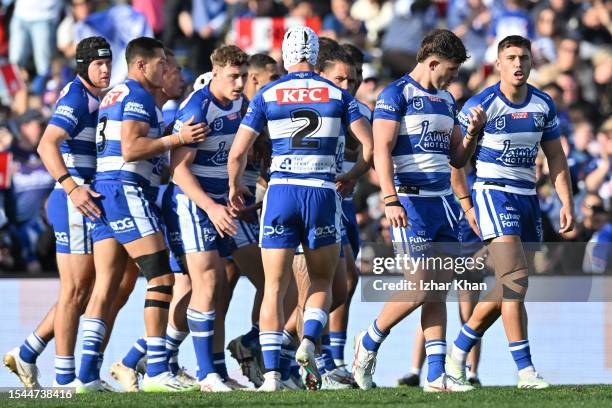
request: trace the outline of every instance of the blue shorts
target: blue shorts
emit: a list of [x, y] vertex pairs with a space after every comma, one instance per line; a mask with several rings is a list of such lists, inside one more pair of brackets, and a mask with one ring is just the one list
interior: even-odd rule
[[57, 253], [72, 254], [91, 254], [93, 245], [92, 238], [91, 229], [93, 222], [83, 215], [76, 209], [64, 190], [60, 189], [54, 189], [49, 195], [47, 207], [47, 217], [49, 222], [53, 228], [55, 236]]
[[[229, 236], [221, 237], [206, 213], [187, 197], [177, 185], [171, 183], [166, 190], [162, 202], [162, 213], [166, 228], [166, 237], [172, 252], [177, 258], [185, 254], [206, 251], [218, 251], [221, 257], [227, 257], [233, 250], [234, 242]], [[226, 204], [224, 199], [216, 199], [217, 204]]]
[[475, 207], [477, 219], [483, 241], [489, 240], [493, 238], [508, 235], [518, 235], [523, 243], [540, 243], [542, 239], [542, 227], [541, 212], [537, 195], [523, 195], [491, 189], [473, 189], [472, 196]]
[[435, 197], [413, 196], [400, 195], [399, 199], [407, 214], [409, 227], [390, 227], [393, 244], [396, 254], [418, 257], [424, 255], [429, 254], [432, 249], [431, 243], [450, 243], [447, 250], [442, 251], [451, 254], [458, 250], [458, 219], [460, 210], [452, 195]]
[[353, 201], [351, 200], [343, 200], [342, 203], [343, 218], [342, 216], [343, 225], [342, 246], [350, 245], [353, 253], [353, 258], [356, 259], [360, 248], [359, 227], [356, 218], [356, 213]]
[[340, 197], [334, 188], [318, 187], [290, 184], [270, 184], [265, 196], [263, 204], [260, 234], [260, 248], [296, 248], [301, 243], [311, 249], [317, 248], [341, 242], [341, 217], [342, 213]]
[[484, 245], [481, 239], [472, 229], [464, 215], [463, 212], [461, 212], [458, 224], [458, 238], [461, 244], [461, 251], [462, 255], [467, 256], [472, 255], [480, 249]]
[[158, 208], [146, 195], [141, 186], [114, 181], [104, 181], [94, 182], [92, 188], [103, 196], [96, 201], [102, 212], [102, 216], [93, 222], [92, 238], [94, 243], [109, 238], [114, 238], [122, 245], [156, 233], [161, 230], [161, 225]]

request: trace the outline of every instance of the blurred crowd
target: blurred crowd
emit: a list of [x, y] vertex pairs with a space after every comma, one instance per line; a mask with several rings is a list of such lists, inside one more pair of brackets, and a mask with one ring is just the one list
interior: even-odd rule
[[[449, 89], [460, 107], [469, 97], [498, 80], [494, 67], [497, 41], [507, 35], [518, 34], [531, 38], [534, 64], [529, 81], [551, 95], [557, 105], [562, 131], [562, 140], [571, 170], [578, 222], [575, 231], [561, 236], [557, 233], [559, 201], [548, 177], [547, 165], [543, 157], [538, 162], [538, 187], [544, 218], [544, 242], [580, 242], [609, 240], [612, 187], [610, 160], [612, 156], [612, 1], [553, 0], [543, 1], [509, 0], [137, 0], [129, 1], [79, 0], [1, 0], [0, 19], [0, 123], [0, 271], [23, 270], [35, 272], [54, 268], [54, 238], [45, 219], [45, 200], [54, 184], [37, 155], [36, 148], [60, 91], [73, 76], [75, 47], [80, 39], [93, 35], [104, 35], [113, 45], [113, 84], [123, 80], [126, 72], [123, 50], [129, 40], [142, 35], [154, 36], [173, 49], [184, 67], [184, 75], [189, 81], [210, 69], [209, 53], [221, 43], [237, 43], [251, 53], [263, 51], [280, 60], [278, 37], [290, 21], [304, 21], [317, 29], [320, 35], [357, 45], [366, 53], [362, 84], [356, 97], [373, 108], [378, 94], [389, 83], [412, 69], [420, 41], [429, 30], [438, 27], [450, 28], [464, 41], [470, 57]], [[355, 202], [364, 241], [390, 241], [375, 172], [371, 171], [357, 186]], [[12, 79], [9, 62], [16, 68]]]

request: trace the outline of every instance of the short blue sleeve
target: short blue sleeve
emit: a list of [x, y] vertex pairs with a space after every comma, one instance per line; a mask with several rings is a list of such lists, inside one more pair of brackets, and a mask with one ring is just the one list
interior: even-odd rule
[[242, 120], [241, 124], [250, 128], [258, 134], [261, 132], [266, 125], [266, 117], [265, 104], [262, 93], [261, 91], [255, 95], [250, 103]]
[[342, 98], [344, 109], [344, 113], [343, 113], [346, 125], [349, 125], [355, 121], [360, 119], [364, 117], [360, 111], [357, 102], [351, 94], [344, 90], [342, 90]]
[[53, 114], [49, 122], [49, 124], [57, 126], [63, 129], [71, 137], [75, 136], [75, 131], [79, 125], [79, 124], [89, 112], [87, 100], [84, 100], [83, 95], [77, 88], [71, 85], [66, 94], [57, 101]]
[[152, 120], [156, 118], [157, 114], [156, 114], [154, 101], [152, 95], [141, 92], [136, 92], [132, 89], [125, 97], [123, 101], [122, 120], [128, 120], [145, 122], [150, 124]]
[[559, 138], [561, 133], [560, 130], [559, 121], [557, 115], [556, 109], [553, 100], [547, 101], [549, 107], [549, 111], [547, 115], [546, 115], [544, 127], [542, 135], [542, 141], [548, 141], [553, 140]]
[[406, 102], [402, 92], [403, 87], [398, 84], [394, 83], [385, 88], [377, 98], [376, 104], [373, 116], [374, 120], [379, 119], [393, 120], [394, 121], [400, 122], [405, 111]]
[[[458, 124], [461, 130], [463, 136], [465, 136], [470, 123], [469, 118], [471, 114], [470, 108], [477, 106], [480, 102], [480, 97], [479, 99], [477, 95], [467, 100], [461, 110], [456, 116], [456, 124]], [[483, 129], [484, 132], [484, 126]]]

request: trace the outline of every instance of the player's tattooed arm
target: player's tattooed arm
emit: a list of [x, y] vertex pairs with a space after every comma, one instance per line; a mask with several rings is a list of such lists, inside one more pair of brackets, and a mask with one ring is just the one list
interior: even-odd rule
[[[158, 138], [148, 138], [149, 124], [142, 121], [124, 120], [121, 125], [121, 146], [123, 159], [127, 162], [149, 159], [157, 156], [167, 151], [186, 144], [196, 143], [204, 140], [207, 134], [206, 128], [202, 125], [196, 129]], [[191, 125], [193, 118], [191, 118], [184, 124]]]
[[337, 177], [337, 182], [341, 183], [349, 181], [355, 181], [369, 170], [372, 165], [372, 161], [374, 148], [372, 129], [368, 120], [364, 117], [352, 122], [349, 127], [352, 132], [361, 144], [361, 154], [358, 156], [356, 164], [351, 169], [351, 170]]
[[459, 125], [455, 125], [451, 137], [450, 165], [459, 169], [464, 166], [474, 153], [478, 142], [478, 139], [486, 123], [487, 118], [486, 113], [481, 105], [469, 108], [469, 112], [464, 116], [468, 123], [465, 136], [463, 136]]
[[398, 198], [394, 183], [394, 174], [392, 156], [392, 151], [396, 143], [400, 124], [398, 121], [385, 119], [374, 119], [373, 131], [376, 136], [373, 149], [373, 154], [374, 166], [378, 177], [385, 203], [385, 215], [393, 227], [408, 227], [408, 221], [406, 213]]
[[171, 171], [173, 175], [173, 182], [180, 187], [183, 192], [200, 208], [205, 211], [210, 218], [218, 232], [222, 236], [235, 234], [237, 230], [233, 220], [233, 215], [231, 211], [227, 206], [219, 204], [212, 199], [202, 188], [199, 182], [192, 172], [190, 168], [196, 156], [197, 149], [190, 147], [179, 147], [171, 153]]
[[241, 125], [238, 130], [235, 137], [229, 152], [228, 161], [229, 191], [228, 199], [230, 204], [234, 209], [239, 210], [244, 209], [244, 195], [252, 195], [247, 187], [241, 184], [242, 175], [246, 166], [248, 153], [258, 135], [254, 130], [247, 126]]
[[551, 180], [562, 203], [562, 206], [559, 212], [560, 222], [560, 228], [559, 233], [564, 233], [572, 231], [574, 227], [574, 204], [572, 194], [570, 175], [566, 157], [559, 138], [541, 142], [542, 149], [547, 159]]
[[468, 186], [464, 170], [452, 167], [451, 168], [451, 186], [456, 197], [458, 197], [464, 215], [470, 226], [477, 236], [480, 236], [480, 231], [476, 219], [474, 206]]
[[50, 124], [47, 127], [38, 146], [37, 151], [46, 168], [53, 178], [57, 180], [61, 178], [61, 183], [62, 187], [80, 213], [92, 219], [100, 216], [101, 212], [97, 205], [93, 202], [93, 198], [101, 196], [87, 186], [79, 186], [75, 180], [70, 176], [66, 177], [69, 173], [61, 154], [59, 145], [65, 140], [69, 138], [68, 133], [60, 127]]

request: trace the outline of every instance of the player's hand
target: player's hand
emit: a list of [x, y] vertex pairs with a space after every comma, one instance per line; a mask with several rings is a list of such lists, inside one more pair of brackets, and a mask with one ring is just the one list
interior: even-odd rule
[[247, 187], [243, 185], [239, 185], [234, 188], [230, 187], [228, 197], [228, 204], [237, 212], [241, 211], [245, 209], [245, 197], [252, 197], [253, 195]]
[[353, 190], [356, 184], [356, 180], [346, 177], [344, 173], [338, 176], [337, 175], [336, 182], [336, 188], [339, 194], [343, 197], [347, 197]]
[[388, 220], [393, 227], [408, 227], [409, 225], [407, 216], [403, 206], [385, 206], [385, 215]]
[[216, 203], [210, 207], [206, 209], [206, 212], [219, 234], [223, 237], [227, 235], [232, 236], [236, 234], [237, 228], [234, 222], [235, 213], [227, 206]]
[[239, 219], [249, 223], [252, 223], [257, 222], [257, 215], [256, 211], [262, 208], [262, 202], [260, 202], [253, 205], [246, 207], [240, 211], [239, 210], [238, 217]]
[[179, 138], [183, 145], [202, 142], [211, 131], [207, 124], [203, 123], [193, 124], [195, 117], [193, 116], [183, 123], [179, 132]]
[[484, 109], [481, 105], [476, 105], [478, 106], [469, 108], [470, 112], [467, 116], [469, 123], [467, 130], [467, 133], [473, 135], [480, 133], [484, 127], [486, 123], [487, 117], [486, 113]]
[[467, 210], [464, 214], [467, 221], [474, 232], [478, 237], [481, 237], [481, 235], [478, 224], [476, 218], [476, 212], [474, 207], [472, 206], [471, 208]]
[[560, 221], [560, 228], [558, 232], [561, 234], [565, 233], [570, 232], [574, 229], [574, 215], [572, 210], [566, 206], [562, 206], [559, 213]]
[[98, 198], [102, 196], [100, 194], [92, 190], [86, 186], [78, 186], [69, 194], [69, 198], [70, 198], [75, 208], [83, 215], [91, 219], [92, 220], [101, 216], [101, 212], [98, 206], [94, 203], [93, 198]]
[[348, 177], [348, 173], [344, 173], [336, 176], [336, 188], [343, 198], [350, 194], [356, 184], [356, 180], [352, 178]]

